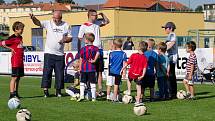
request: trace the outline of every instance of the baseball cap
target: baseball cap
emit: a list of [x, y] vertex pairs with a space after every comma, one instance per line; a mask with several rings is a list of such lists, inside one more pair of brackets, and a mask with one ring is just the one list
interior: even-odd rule
[[176, 27], [174, 23], [172, 22], [167, 22], [164, 27], [163, 25], [162, 28], [169, 28], [176, 29]]

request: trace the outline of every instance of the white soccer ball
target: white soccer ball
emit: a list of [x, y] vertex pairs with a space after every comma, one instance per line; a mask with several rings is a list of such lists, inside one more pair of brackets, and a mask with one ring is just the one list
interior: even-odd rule
[[8, 105], [9, 109], [12, 109], [10, 110], [15, 109], [19, 108], [21, 104], [19, 103], [21, 103], [19, 99], [17, 98], [11, 98], [10, 100], [9, 98]]
[[17, 121], [30, 121], [31, 119], [31, 115], [30, 111], [29, 111], [26, 109], [22, 109], [18, 111], [16, 115], [16, 117]]
[[141, 106], [134, 106], [133, 110], [135, 115], [139, 116], [143, 115], [147, 112], [147, 108], [143, 105], [139, 105]]
[[122, 99], [123, 103], [126, 104], [131, 103], [133, 100], [132, 96], [126, 95], [124, 95]]
[[177, 93], [177, 98], [180, 99], [184, 99], [186, 96], [186, 92], [183, 90], [179, 90]]

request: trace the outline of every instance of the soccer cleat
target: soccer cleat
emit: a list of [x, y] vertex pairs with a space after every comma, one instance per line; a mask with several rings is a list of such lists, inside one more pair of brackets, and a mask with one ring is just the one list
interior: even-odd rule
[[94, 98], [90, 101], [95, 102], [96, 102], [96, 98], [95, 100]]
[[44, 96], [45, 98], [49, 97], [49, 93], [48, 90], [44, 90]]
[[57, 97], [62, 97], [62, 94], [61, 93], [57, 93], [56, 96]]
[[75, 97], [72, 97], [69, 99], [73, 101], [78, 99]]
[[131, 95], [131, 92], [127, 90], [122, 93], [126, 95]]
[[78, 102], [80, 102], [84, 100], [84, 97], [80, 97], [77, 101]]

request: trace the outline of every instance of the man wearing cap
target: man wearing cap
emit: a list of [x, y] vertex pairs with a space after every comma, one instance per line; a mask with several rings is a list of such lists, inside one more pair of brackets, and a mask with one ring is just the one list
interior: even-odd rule
[[166, 25], [161, 27], [165, 29], [165, 33], [169, 35], [167, 36], [166, 40], [167, 50], [169, 61], [170, 59], [170, 65], [169, 80], [168, 79], [169, 83], [169, 89], [171, 96], [170, 98], [174, 99], [175, 97], [176, 99], [177, 89], [177, 85], [175, 71], [175, 66], [177, 62], [178, 54], [177, 42], [176, 37], [176, 33], [175, 35], [174, 31], [176, 28], [175, 24], [172, 22], [168, 22], [165, 24]]

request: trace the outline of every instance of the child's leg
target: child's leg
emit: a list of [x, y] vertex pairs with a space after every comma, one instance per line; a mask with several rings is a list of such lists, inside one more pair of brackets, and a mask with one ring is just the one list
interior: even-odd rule
[[107, 91], [106, 89], [107, 93], [107, 99], [110, 99], [110, 96], [111, 86], [107, 85]]
[[96, 84], [92, 83], [90, 83], [91, 91], [92, 95], [92, 99], [96, 99]]
[[189, 90], [192, 98], [193, 96], [194, 98], [194, 86], [193, 85], [189, 85]]
[[80, 98], [84, 98], [85, 85], [85, 83], [81, 82], [80, 83]]
[[16, 81], [15, 82], [15, 87], [14, 92], [17, 97], [19, 97], [18, 93], [18, 89], [19, 85], [20, 77], [17, 77]]
[[137, 94], [136, 99], [136, 103], [140, 103], [141, 93], [141, 85], [137, 84], [136, 84]]
[[119, 85], [114, 85], [114, 95], [113, 99], [114, 101], [117, 100], [118, 91]]
[[150, 88], [150, 98], [153, 99], [154, 97], [154, 88]]
[[184, 78], [183, 83], [188, 94], [189, 93], [190, 93], [188, 82], [188, 81], [189, 80], [185, 79]]
[[128, 79], [127, 82], [127, 89], [128, 87], [126, 94], [129, 95], [131, 94], [131, 83], [132, 79]]
[[10, 98], [14, 97], [15, 96], [14, 92], [16, 88], [16, 83], [17, 77], [12, 77], [10, 83]]

